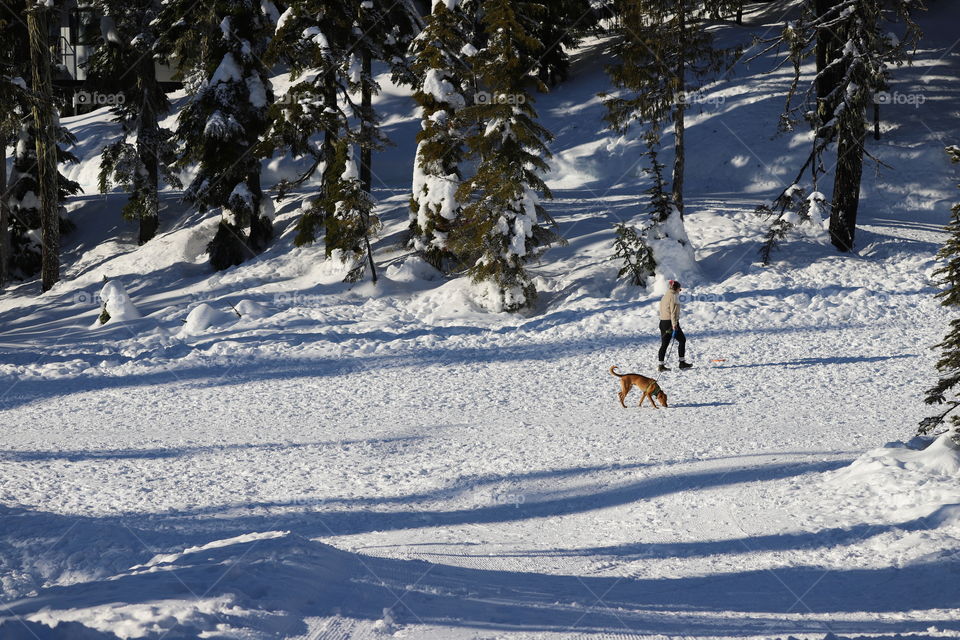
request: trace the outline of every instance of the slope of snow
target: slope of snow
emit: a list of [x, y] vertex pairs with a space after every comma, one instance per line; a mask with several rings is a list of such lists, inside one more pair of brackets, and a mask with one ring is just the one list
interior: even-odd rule
[[[218, 219], [182, 209], [174, 192], [165, 192], [162, 233], [140, 248], [132, 225], [121, 220], [122, 194], [95, 195], [96, 149], [114, 130], [103, 112], [63, 120], [80, 136], [85, 161], [71, 170], [88, 191], [70, 204], [79, 231], [66, 239], [65, 279], [42, 297], [36, 281], [9, 286], [0, 305], [0, 638], [459, 638], [685, 637], [689, 638], [960, 637], [960, 492], [957, 451], [943, 438], [923, 449], [879, 444], [908, 438], [930, 408], [921, 403], [949, 317], [933, 297], [932, 273], [958, 177], [941, 150], [960, 136], [956, 115], [960, 58], [953, 46], [957, 7], [932, 2], [916, 65], [895, 70], [894, 90], [927, 97], [922, 106], [885, 106], [883, 135], [869, 150], [896, 169], [865, 172], [857, 253], [839, 256], [816, 234], [793, 234], [768, 268], [756, 263], [764, 227], [751, 210], [783, 189], [805, 156], [803, 133], [776, 139], [773, 127], [790, 79], [767, 59], [736, 69], [708, 89], [689, 126], [686, 228], [699, 262], [687, 285], [682, 321], [694, 370], [661, 375], [671, 409], [620, 407], [610, 367], [650, 374], [656, 359], [656, 293], [617, 282], [612, 250], [613, 224], [638, 219], [642, 189], [640, 132], [614, 135], [602, 123], [603, 40], [577, 51], [572, 80], [536, 102], [545, 123], [556, 134], [549, 208], [570, 246], [551, 248], [532, 270], [540, 296], [534, 310], [513, 316], [483, 312], [465, 278], [447, 278], [396, 246], [407, 223], [417, 118], [407, 92], [380, 78], [385, 130], [399, 145], [378, 154], [374, 165], [383, 235], [377, 240], [378, 283], [343, 284], [346, 266], [316, 246], [292, 248], [293, 223], [311, 185], [276, 206], [277, 239], [261, 256], [230, 270], [211, 274], [203, 253]], [[96, 327], [103, 277], [121, 283], [141, 316]], [[784, 3], [763, 3], [747, 19], [755, 26], [717, 28], [722, 39], [744, 41], [778, 25]], [[265, 164], [268, 176], [292, 176], [296, 164], [278, 158]]]

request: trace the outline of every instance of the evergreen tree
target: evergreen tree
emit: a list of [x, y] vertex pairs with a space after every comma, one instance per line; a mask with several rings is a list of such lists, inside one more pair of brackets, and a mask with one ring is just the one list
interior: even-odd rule
[[[960, 318], [955, 318], [950, 321], [950, 329], [942, 342], [935, 346], [941, 350], [941, 356], [936, 365], [940, 377], [936, 385], [926, 391], [926, 404], [946, 404], [946, 409], [937, 415], [926, 418], [920, 422], [919, 433], [924, 434], [933, 432], [944, 424], [948, 415], [960, 405], [960, 394], [955, 394], [948, 399], [947, 394], [955, 389], [960, 382]], [[949, 236], [937, 256], [944, 264], [934, 273], [943, 289], [937, 294], [943, 306], [955, 311], [960, 305], [960, 202], [952, 208], [951, 220], [946, 229]], [[950, 425], [955, 428], [954, 439], [960, 445], [960, 416], [956, 415], [950, 417]], [[946, 149], [953, 163], [960, 163], [960, 147], [952, 146]]]
[[6, 162], [8, 147], [16, 144], [21, 120], [28, 109], [28, 99], [27, 86], [22, 75], [26, 65], [22, 55], [25, 50], [26, 32], [24, 24], [16, 13], [18, 7], [13, 6], [10, 13], [0, 14], [0, 288], [8, 282], [8, 271], [11, 260], [10, 225], [11, 221], [9, 203], [8, 180]]
[[[29, 37], [25, 15], [32, 5], [25, 0], [11, 0], [7, 5], [8, 10], [0, 19], [0, 134], [4, 148], [12, 145], [14, 149], [12, 169], [3, 184], [0, 211], [0, 260], [3, 264], [0, 271], [6, 277], [27, 278], [40, 272], [43, 260], [42, 224], [36, 132], [32, 110], [40, 94], [34, 90]], [[54, 194], [59, 233], [67, 233], [74, 226], [64, 217], [67, 210], [62, 206], [67, 197], [80, 191], [79, 184], [66, 178], [62, 173], [58, 173]], [[67, 149], [77, 141], [66, 129], [58, 124], [55, 108], [52, 114], [52, 127], [55, 140], [55, 163], [77, 162], [76, 157]], [[60, 257], [56, 256], [49, 256], [57, 265]], [[47, 101], [48, 107], [54, 108], [52, 101]]]
[[474, 281], [486, 287], [486, 303], [493, 311], [514, 311], [531, 305], [536, 291], [524, 267], [546, 243], [560, 239], [557, 235], [539, 224], [539, 219], [554, 223], [539, 204], [540, 197], [552, 197], [541, 176], [548, 168], [546, 160], [550, 155], [545, 143], [552, 137], [538, 122], [532, 95], [534, 90], [545, 90], [543, 84], [532, 72], [533, 62], [544, 48], [533, 35], [535, 22], [543, 17], [543, 6], [536, 2], [500, 0], [490, 0], [484, 3], [483, 26], [488, 39], [486, 46], [475, 57], [475, 70], [479, 83], [489, 98], [464, 109], [464, 116], [478, 126], [468, 139], [469, 152], [478, 162], [476, 174], [459, 187], [456, 198], [465, 203], [462, 214], [463, 223], [456, 228], [453, 249], [470, 264], [469, 272]]
[[616, 38], [612, 49], [618, 61], [607, 69], [614, 85], [628, 92], [624, 95], [606, 97], [607, 120], [617, 132], [626, 132], [632, 124], [639, 122], [658, 129], [668, 121], [673, 121], [675, 158], [672, 181], [672, 200], [682, 214], [685, 158], [685, 118], [690, 96], [695, 95], [708, 75], [719, 71], [734, 51], [715, 48], [705, 20], [712, 4], [680, 0], [614, 0], [613, 6], [616, 18], [613, 30]]
[[[780, 127], [790, 131], [801, 117], [809, 121], [815, 135], [811, 152], [792, 184], [798, 184], [806, 171], [810, 170], [814, 191], [817, 187], [818, 176], [826, 172], [822, 158], [832, 144], [836, 142], [836, 166], [830, 216], [830, 240], [839, 251], [852, 251], [854, 244], [863, 158], [867, 152], [865, 148], [865, 111], [873, 102], [875, 93], [888, 87], [890, 65], [901, 65], [907, 60], [909, 51], [921, 36], [911, 14], [922, 5], [914, 0], [805, 0], [799, 19], [789, 22], [781, 35], [765, 42], [769, 45], [759, 55], [785, 44], [794, 69], [794, 76]], [[798, 91], [802, 66], [809, 57], [815, 57], [817, 72], [807, 91]], [[903, 33], [899, 38], [892, 33], [894, 22], [902, 25]]]
[[273, 29], [276, 10], [268, 0], [215, 0], [198, 9], [191, 0], [169, 0], [160, 17], [160, 31], [168, 34], [169, 42], [161, 51], [164, 55], [179, 58], [182, 70], [195, 90], [180, 113], [174, 139], [180, 144], [179, 167], [196, 163], [198, 173], [185, 190], [184, 199], [202, 211], [221, 210], [224, 215], [207, 249], [213, 267], [219, 271], [238, 264], [264, 250], [272, 235], [271, 202], [264, 199], [261, 183], [261, 151], [257, 145], [268, 128], [268, 109], [273, 100], [272, 89], [262, 57]]
[[475, 2], [437, 0], [422, 32], [413, 44], [414, 97], [421, 109], [421, 131], [417, 137], [418, 144], [415, 158], [410, 220], [411, 247], [437, 269], [444, 270], [457, 260], [449, 248], [449, 234], [459, 218], [463, 206], [456, 195], [463, 178], [460, 166], [464, 157], [464, 124], [461, 112], [467, 104], [472, 83], [470, 59], [472, 51], [469, 14], [476, 11]]
[[548, 86], [553, 86], [567, 79], [569, 73], [570, 59], [565, 49], [576, 47], [584, 34], [598, 27], [601, 15], [600, 8], [592, 6], [590, 0], [552, 0], [542, 3], [546, 12], [542, 19], [538, 21], [534, 34], [544, 47], [543, 54], [536, 59], [535, 72], [541, 81]]
[[103, 148], [99, 179], [101, 192], [106, 192], [115, 183], [130, 192], [130, 199], [123, 209], [125, 219], [139, 221], [139, 243], [143, 244], [155, 236], [159, 223], [159, 201], [158, 194], [160, 178], [177, 189], [182, 185], [171, 167], [176, 159], [170, 131], [159, 125], [159, 119], [170, 110], [170, 104], [156, 77], [154, 53], [158, 38], [157, 23], [158, 12], [154, 0], [95, 0], [94, 5], [104, 14], [102, 36], [87, 64], [87, 83], [98, 91], [121, 97], [111, 109], [115, 120], [121, 124], [124, 136]]
[[[293, 0], [280, 18], [275, 38], [269, 52], [269, 60], [289, 64], [292, 83], [285, 96], [273, 107], [272, 126], [263, 147], [270, 153], [285, 149], [293, 156], [311, 158], [310, 166], [295, 180], [279, 184], [279, 198], [321, 171], [320, 191], [301, 210], [295, 242], [298, 246], [315, 242], [337, 208], [331, 198], [352, 192], [353, 184], [344, 178], [343, 163], [336, 157], [344, 154], [342, 142], [360, 148], [360, 163], [357, 178], [368, 199], [372, 181], [371, 152], [385, 144], [371, 99], [379, 90], [372, 73], [372, 61], [379, 60], [390, 63], [395, 81], [412, 81], [403, 56], [420, 23], [411, 0], [395, 2], [356, 0], [332, 3], [321, 0]], [[325, 236], [327, 255], [338, 249], [349, 253], [353, 251], [352, 234], [337, 233]], [[369, 234], [372, 230], [371, 205], [354, 208], [346, 201], [340, 209], [360, 212], [365, 247], [369, 245]], [[372, 274], [375, 278], [372, 255], [367, 251]]]

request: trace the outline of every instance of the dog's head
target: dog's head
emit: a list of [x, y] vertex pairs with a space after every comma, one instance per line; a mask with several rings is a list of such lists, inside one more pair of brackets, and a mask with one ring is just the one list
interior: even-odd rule
[[655, 400], [659, 400], [663, 407], [669, 407], [668, 403], [667, 394], [658, 386], [654, 390], [652, 395]]

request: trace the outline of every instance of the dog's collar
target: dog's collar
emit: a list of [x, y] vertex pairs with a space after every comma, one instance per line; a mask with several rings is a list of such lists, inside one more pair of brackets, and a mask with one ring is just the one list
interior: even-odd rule
[[662, 392], [658, 384], [655, 383], [650, 393], [652, 397], [657, 398]]

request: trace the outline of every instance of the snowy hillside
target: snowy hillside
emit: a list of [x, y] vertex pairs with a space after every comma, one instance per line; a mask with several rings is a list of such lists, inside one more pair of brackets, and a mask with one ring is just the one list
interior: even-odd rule
[[[950, 440], [909, 440], [930, 408], [921, 403], [948, 320], [930, 279], [959, 178], [942, 150], [960, 139], [960, 6], [939, 0], [920, 19], [925, 35], [912, 66], [895, 69], [891, 95], [924, 96], [921, 103], [885, 105], [881, 140], [868, 139], [869, 151], [893, 169], [865, 167], [856, 254], [839, 255], [820, 232], [791, 235], [769, 268], [758, 264], [764, 225], [752, 212], [787, 186], [807, 154], [806, 134], [777, 135], [775, 125], [790, 78], [769, 56], [734, 68], [707, 89], [688, 125], [686, 225], [699, 263], [684, 279], [683, 325], [694, 370], [661, 375], [669, 409], [636, 408], [637, 390], [621, 408], [610, 366], [652, 375], [658, 343], [656, 308], [662, 282], [647, 290], [616, 281], [613, 224], [638, 219], [645, 178], [640, 130], [622, 137], [607, 130], [598, 93], [608, 89], [606, 41], [592, 39], [575, 53], [571, 79], [536, 101], [544, 125], [554, 133], [550, 210], [569, 245], [551, 248], [531, 270], [540, 293], [535, 309], [519, 315], [483, 311], [467, 278], [448, 278], [398, 246], [407, 218], [417, 116], [408, 91], [388, 84], [375, 102], [394, 146], [374, 156], [377, 212], [385, 227], [375, 246], [382, 281], [344, 284], [345, 266], [324, 258], [323, 246], [292, 247], [297, 210], [310, 185], [277, 206], [277, 238], [262, 256], [215, 274], [203, 254], [218, 222], [187, 209], [167, 190], [160, 235], [138, 248], [135, 227], [120, 218], [124, 193], [97, 194], [98, 148], [117, 131], [105, 110], [63, 120], [78, 138], [81, 163], [67, 170], [86, 192], [68, 204], [79, 230], [65, 238], [64, 279], [42, 297], [36, 280], [7, 287], [0, 306], [0, 639], [229, 638], [694, 638], [960, 637], [960, 453]], [[718, 38], [733, 45], [780, 28], [783, 3], [762, 3], [745, 18], [748, 25], [718, 27]], [[278, 158], [265, 165], [265, 184], [294, 174], [293, 163]], [[111, 322], [97, 325], [104, 276], [109, 278]]]

